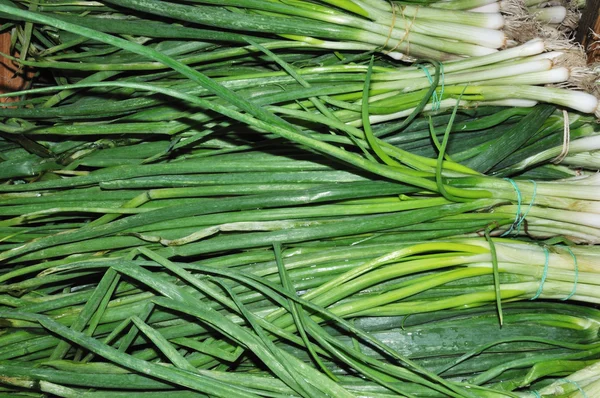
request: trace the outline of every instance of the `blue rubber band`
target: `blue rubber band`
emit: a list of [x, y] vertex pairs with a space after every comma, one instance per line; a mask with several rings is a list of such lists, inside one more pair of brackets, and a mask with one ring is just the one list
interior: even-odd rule
[[516, 226], [520, 224], [521, 220], [521, 214], [522, 196], [520, 191], [515, 181], [509, 178], [504, 178], [504, 180], [508, 181], [512, 185], [516, 192], [517, 196], [517, 208], [515, 220], [508, 230], [504, 232], [501, 236], [502, 237], [503, 237], [511, 233], [515, 227]]
[[531, 200], [529, 205], [527, 209], [524, 213], [524, 214], [520, 216], [519, 220], [516, 225], [517, 229], [517, 233], [519, 233], [522, 222], [524, 221], [528, 214], [534, 204], [536, 196], [537, 190], [537, 185], [536, 181], [532, 180], [529, 180], [529, 182], [533, 183], [533, 191]]
[[565, 301], [571, 298], [576, 292], [579, 274], [578, 266], [578, 262], [576, 256], [568, 246], [565, 246], [565, 249], [569, 252], [572, 257], [574, 261], [574, 281], [573, 288], [569, 295], [562, 299], [560, 300]]
[[[443, 65], [440, 61], [440, 82], [441, 80], [440, 88], [441, 86], [439, 96], [436, 90], [432, 94], [432, 110], [436, 111], [441, 108], [441, 103], [444, 91], [444, 70]], [[428, 69], [422, 65], [418, 65], [419, 68], [422, 69], [428, 80], [431, 85], [434, 81]]]
[[529, 300], [536, 300], [541, 294], [543, 290], [543, 287], [547, 277], [549, 265], [549, 252], [548, 248], [544, 247], [545, 258], [545, 262], [543, 271], [540, 283], [537, 291], [535, 295]]
[[542, 398], [541, 394], [536, 390], [532, 390], [534, 391], [531, 391], [533, 395], [537, 398]]
[[577, 388], [584, 398], [588, 398], [587, 394], [585, 392], [581, 386], [576, 382], [565, 378], [566, 379], [561, 379], [557, 381], [562, 382], [564, 382], [572, 384]]

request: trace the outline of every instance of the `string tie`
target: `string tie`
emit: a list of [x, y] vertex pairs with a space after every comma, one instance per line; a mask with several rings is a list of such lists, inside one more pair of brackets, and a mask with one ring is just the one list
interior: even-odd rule
[[[405, 33], [402, 39], [398, 40], [395, 46], [389, 50], [383, 53], [387, 55], [395, 51], [402, 43], [406, 41], [406, 56], [410, 56], [410, 45], [408, 37], [412, 27], [416, 19], [419, 8], [417, 5], [414, 16], [409, 24], [406, 23], [406, 18], [404, 14], [404, 6], [401, 6], [400, 9], [402, 18], [404, 22], [405, 29]], [[397, 15], [396, 7], [399, 7], [390, 1], [390, 3], [392, 6], [392, 21], [389, 32], [384, 45], [383, 48], [385, 48], [393, 34], [393, 31], [397, 20], [396, 13]]]
[[538, 289], [536, 293], [530, 300], [536, 300], [541, 294], [542, 293], [544, 284], [547, 278], [548, 271], [549, 265], [549, 251], [547, 247], [544, 247], [545, 261], [544, 267], [542, 275]]
[[560, 382], [564, 382], [567, 383], [572, 384], [578, 389], [581, 394], [583, 398], [588, 398], [587, 394], [585, 392], [581, 386], [576, 382], [575, 381], [564, 378], [564, 379], [557, 380]]
[[515, 181], [509, 178], [504, 178], [504, 180], [510, 182], [514, 189], [517, 195], [517, 209], [516, 213], [515, 220], [508, 230], [504, 232], [501, 236], [503, 237], [509, 235], [514, 229], [518, 235], [521, 225], [527, 216], [535, 202], [537, 191], [537, 183], [533, 180], [527, 180], [533, 184], [533, 191], [532, 195], [531, 200], [527, 209], [522, 215], [521, 213], [522, 201], [523, 197], [521, 192], [518, 186]]
[[[392, 21], [389, 28], [388, 35], [382, 47], [382, 51], [383, 49], [384, 51], [388, 44], [393, 32], [396, 22], [396, 11], [397, 7], [391, 0], [390, 3], [392, 10]], [[387, 52], [384, 52], [387, 54], [393, 51], [391, 51], [391, 50]]]
[[[432, 110], [435, 111], [439, 110], [441, 107], [441, 102], [443, 97], [445, 84], [444, 86], [444, 65], [440, 61], [440, 91], [438, 95], [437, 90], [433, 91], [432, 96]], [[428, 68], [422, 65], [418, 65], [419, 68], [422, 69], [428, 80], [430, 84], [434, 84], [434, 80], [429, 71]]]
[[551, 162], [555, 164], [562, 162], [569, 152], [570, 138], [570, 122], [568, 112], [565, 110], [563, 110], [563, 118], [564, 122], [563, 129], [563, 146], [561, 151], [558, 156], [554, 158]]
[[572, 257], [574, 261], [574, 282], [572, 290], [569, 295], [562, 299], [560, 300], [564, 301], [569, 300], [576, 292], [578, 281], [579, 273], [578, 266], [578, 262], [576, 257], [572, 250], [567, 246], [565, 246], [565, 249], [569, 252]]
[[509, 182], [513, 187], [516, 193], [517, 197], [517, 207], [516, 216], [515, 220], [508, 230], [504, 232], [501, 236], [503, 237], [511, 233], [520, 220], [521, 212], [522, 197], [521, 192], [514, 180], [513, 180], [509, 178], [504, 178], [504, 180]]

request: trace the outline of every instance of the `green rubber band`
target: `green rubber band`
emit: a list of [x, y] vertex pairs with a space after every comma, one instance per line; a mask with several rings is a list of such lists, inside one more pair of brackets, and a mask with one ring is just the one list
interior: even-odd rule
[[528, 180], [533, 183], [533, 191], [531, 200], [529, 205], [527, 209], [522, 216], [520, 216], [519, 220], [516, 225], [517, 229], [517, 233], [519, 233], [522, 222], [524, 221], [528, 214], [534, 204], [536, 196], [537, 190], [537, 185], [536, 181], [532, 180]]
[[521, 215], [522, 195], [520, 191], [520, 190], [514, 180], [513, 180], [509, 178], [504, 178], [504, 180], [508, 181], [512, 185], [516, 192], [517, 196], [517, 210], [515, 220], [508, 230], [504, 232], [501, 236], [503, 237], [511, 233], [517, 225], [519, 225], [521, 221]]
[[534, 391], [531, 391], [533, 395], [537, 398], [542, 398], [541, 394], [536, 390], [532, 390]]
[[566, 379], [561, 379], [557, 380], [560, 382], [564, 382], [572, 384], [577, 388], [584, 398], [588, 398], [587, 394], [585, 392], [581, 386], [576, 382], [565, 378]]
[[574, 281], [573, 288], [569, 295], [562, 299], [560, 300], [564, 301], [569, 300], [576, 292], [579, 274], [578, 266], [578, 262], [576, 256], [568, 246], [565, 246], [565, 249], [569, 252], [572, 257], [574, 261]]
[[[438, 95], [437, 91], [433, 91], [432, 96], [432, 110], [436, 111], [441, 108], [441, 103], [444, 91], [444, 71], [443, 64], [440, 62], [440, 92]], [[431, 75], [427, 68], [422, 65], [418, 65], [419, 68], [422, 69], [428, 80], [430, 84], [434, 84], [434, 80]]]
[[536, 293], [530, 300], [536, 300], [541, 294], [543, 290], [543, 287], [547, 277], [549, 265], [549, 252], [548, 248], [544, 247], [545, 258], [545, 262], [540, 284]]

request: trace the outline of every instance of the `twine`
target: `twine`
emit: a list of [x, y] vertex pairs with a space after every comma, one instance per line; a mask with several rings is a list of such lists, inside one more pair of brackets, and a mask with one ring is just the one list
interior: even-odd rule
[[572, 384], [577, 388], [584, 398], [588, 398], [587, 394], [585, 392], [581, 386], [576, 382], [565, 378], [566, 379], [561, 379], [557, 381], [562, 382], [564, 382]]
[[517, 208], [515, 220], [508, 230], [504, 232], [501, 236], [503, 237], [509, 234], [516, 229], [516, 233], [519, 233], [521, 225], [527, 216], [531, 209], [534, 204], [536, 196], [537, 190], [537, 183], [533, 180], [527, 180], [533, 184], [533, 191], [531, 200], [527, 209], [523, 214], [521, 214], [522, 200], [522, 194], [515, 181], [509, 178], [504, 178], [504, 180], [510, 182], [514, 189], [517, 195]]
[[[394, 47], [387, 51], [383, 51], [384, 54], [389, 54], [395, 51], [402, 43], [406, 41], [407, 45], [406, 56], [410, 56], [410, 43], [408, 39], [410, 31], [416, 19], [419, 7], [416, 7], [415, 15], [413, 17], [409, 25], [406, 22], [406, 18], [404, 14], [404, 7], [400, 7], [402, 19], [405, 21], [405, 33], [401, 40], [398, 41]], [[399, 7], [390, 1], [390, 3], [392, 6], [392, 21], [389, 32], [388, 36], [383, 47], [384, 48], [386, 47], [392, 35], [395, 25], [397, 19], [396, 14], [396, 7]]]
[[547, 277], [549, 265], [549, 251], [547, 247], [544, 247], [545, 261], [544, 267], [541, 279], [540, 284], [536, 293], [530, 300], [536, 300], [541, 294], [543, 290], [543, 287]]
[[558, 156], [554, 158], [551, 162], [555, 164], [561, 163], [568, 154], [570, 142], [570, 122], [567, 110], [563, 110], [563, 118], [564, 122], [563, 129], [563, 146], [561, 151]]
[[[444, 68], [443, 63], [440, 62], [440, 78], [441, 82], [440, 86], [441, 88], [438, 96], [437, 90], [432, 93], [432, 110], [435, 111], [439, 110], [441, 107], [441, 102], [443, 97], [444, 91]], [[422, 65], [418, 65], [419, 68], [422, 69], [428, 80], [430, 84], [435, 83], [428, 69]]]
[[519, 221], [521, 216], [521, 212], [522, 196], [520, 191], [515, 181], [509, 178], [504, 178], [504, 180], [508, 181], [512, 185], [516, 192], [517, 196], [517, 207], [516, 216], [515, 220], [508, 230], [504, 232], [501, 236], [503, 237], [511, 233]]
[[565, 246], [565, 249], [569, 252], [572, 257], [574, 261], [574, 282], [572, 290], [569, 295], [562, 299], [560, 300], [565, 301], [571, 298], [576, 292], [578, 281], [579, 273], [578, 266], [578, 262], [576, 257], [572, 250], [567, 246]]
[[[384, 44], [383, 43], [382, 50], [386, 48], [389, 41], [392, 35], [393, 31], [396, 21], [396, 8], [397, 6], [390, 0], [389, 2], [392, 8], [392, 20], [387, 37]], [[389, 54], [390, 50], [389, 52], [384, 52], [385, 54]]]
[[519, 232], [521, 224], [524, 221], [528, 214], [534, 204], [536, 196], [537, 190], [537, 185], [536, 181], [532, 180], [527, 180], [533, 184], [533, 191], [531, 200], [527, 209], [523, 215], [521, 216], [519, 221], [517, 224], [517, 233]]

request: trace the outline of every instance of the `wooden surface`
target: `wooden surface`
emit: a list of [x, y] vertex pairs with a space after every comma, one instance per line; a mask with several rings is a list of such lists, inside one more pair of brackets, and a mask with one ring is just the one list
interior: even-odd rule
[[[11, 61], [1, 56], [0, 57], [0, 93], [16, 91], [24, 88], [26, 83], [24, 78], [31, 77], [31, 74], [27, 75], [22, 71], [18, 71], [18, 67], [14, 65]], [[0, 34], [0, 53], [10, 53], [10, 32]], [[0, 98], [0, 102], [6, 102], [11, 98]]]
[[[591, 63], [600, 62], [600, 43], [596, 43], [600, 38], [600, 0], [587, 0], [586, 8], [582, 11], [582, 15], [576, 37], [577, 41], [581, 42], [588, 51], [588, 61]], [[599, 36], [594, 37], [594, 33]]]

